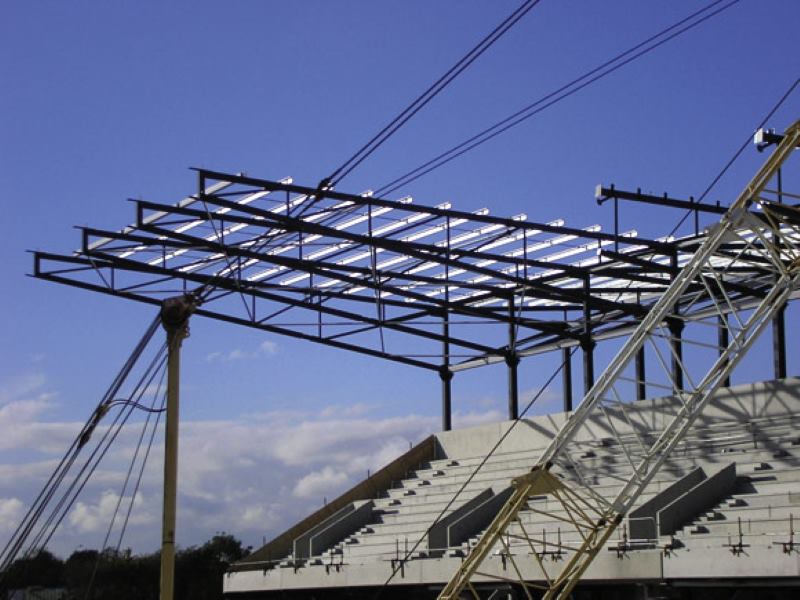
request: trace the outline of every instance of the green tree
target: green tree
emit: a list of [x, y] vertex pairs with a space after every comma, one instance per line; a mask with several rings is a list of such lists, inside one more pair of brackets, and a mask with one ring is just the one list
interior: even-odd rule
[[[134, 555], [128, 550], [121, 552], [109, 548], [101, 552], [94, 550], [75, 550], [64, 563], [47, 551], [39, 552], [36, 556], [16, 561], [6, 572], [3, 589], [16, 589], [34, 586], [67, 588], [69, 598], [77, 600], [158, 600], [160, 576], [160, 553]], [[175, 594], [176, 600], [221, 600], [224, 574], [230, 564], [244, 557], [252, 549], [243, 547], [241, 541], [222, 531], [202, 545], [179, 550], [176, 557], [176, 579]]]
[[222, 531], [200, 547], [191, 547], [179, 552], [176, 558], [176, 600], [221, 600], [223, 596], [222, 591], [224, 574], [230, 564], [242, 558], [249, 552], [251, 548], [244, 548], [240, 540]]
[[63, 585], [63, 577], [64, 563], [47, 550], [41, 549], [31, 557], [18, 559], [11, 564], [5, 573], [0, 574], [0, 591], [15, 589], [21, 589], [33, 586], [52, 587], [59, 587]]

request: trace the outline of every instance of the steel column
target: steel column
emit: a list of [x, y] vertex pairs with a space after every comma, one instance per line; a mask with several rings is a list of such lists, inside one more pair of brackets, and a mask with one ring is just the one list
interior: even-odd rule
[[[718, 344], [719, 354], [722, 358], [726, 349], [729, 345], [729, 328], [727, 315], [720, 315], [718, 318], [719, 329], [718, 330]], [[731, 383], [729, 375], [724, 378], [721, 385], [725, 387], [730, 387]], [[727, 367], [727, 359], [724, 360], [723, 367]]]
[[165, 446], [161, 558], [160, 589], [160, 600], [174, 600], [175, 542], [177, 488], [178, 450], [179, 396], [180, 361], [180, 350], [183, 339], [188, 336], [188, 320], [194, 307], [193, 299], [187, 295], [165, 300], [161, 310], [161, 321], [167, 335], [168, 354], [167, 371], [167, 394], [165, 424]]
[[451, 382], [453, 377], [453, 373], [450, 369], [449, 318], [449, 312], [445, 312], [443, 318], [442, 363], [439, 369], [439, 374], [442, 384], [442, 431], [448, 431], [452, 428], [451, 415], [451, 401], [452, 395]]
[[636, 353], [635, 360], [635, 376], [637, 381], [636, 384], [636, 400], [642, 400], [646, 399], [646, 375], [645, 352], [645, 348], [643, 347]]
[[[671, 367], [673, 387], [673, 393], [677, 394], [684, 389], [682, 342], [682, 332], [685, 325], [683, 321], [677, 314], [677, 309], [676, 314], [665, 319], [670, 333]], [[674, 274], [677, 275], [678, 271], [678, 257], [676, 253], [672, 254], [670, 264]]]
[[677, 394], [682, 391], [684, 387], [683, 368], [683, 356], [682, 352], [683, 346], [681, 337], [684, 326], [684, 322], [680, 319], [676, 317], [667, 318], [667, 323], [670, 334], [671, 362], [671, 368], [673, 384], [673, 392]]
[[785, 332], [785, 306], [778, 310], [772, 322], [773, 350], [774, 375], [776, 379], [784, 379], [787, 375], [786, 347]]
[[509, 341], [505, 361], [508, 368], [508, 417], [511, 421], [517, 419], [519, 415], [518, 398], [518, 366], [520, 359], [516, 352], [516, 332], [517, 326], [515, 322], [515, 318], [514, 301], [513, 296], [509, 298], [508, 305], [509, 320], [508, 331]]
[[[596, 344], [592, 337], [591, 308], [588, 302], [584, 299], [583, 306], [583, 313], [584, 329], [583, 336], [580, 343], [583, 353], [583, 368], [584, 394], [587, 394], [594, 384], [594, 356], [593, 351]], [[584, 281], [584, 295], [587, 299], [591, 293], [590, 278], [585, 276]]]
[[593, 351], [596, 344], [591, 338], [588, 337], [580, 343], [583, 351], [583, 370], [584, 394], [588, 393], [594, 384], [594, 356]]
[[508, 417], [511, 421], [517, 419], [519, 415], [518, 400], [518, 373], [517, 368], [520, 361], [519, 357], [514, 354], [509, 354], [506, 358], [506, 363], [508, 367]]
[[451, 383], [453, 377], [453, 373], [445, 364], [439, 369], [439, 374], [442, 384], [442, 431], [450, 431], [452, 427], [452, 417], [451, 400], [452, 396]]
[[563, 367], [562, 371], [563, 407], [564, 412], [571, 412], [573, 408], [572, 374], [572, 367], [571, 352], [569, 348], [562, 348], [562, 357]]

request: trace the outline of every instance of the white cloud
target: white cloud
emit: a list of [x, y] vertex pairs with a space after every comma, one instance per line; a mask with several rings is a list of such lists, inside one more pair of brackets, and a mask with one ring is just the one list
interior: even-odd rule
[[[180, 439], [178, 544], [185, 546], [202, 543], [216, 531], [227, 530], [249, 544], [257, 545], [265, 535], [269, 539], [319, 507], [324, 496], [330, 499], [407, 451], [409, 447], [439, 428], [439, 416], [419, 415], [381, 416], [376, 405], [356, 403], [328, 407], [316, 414], [307, 411], [287, 410], [242, 415], [223, 420], [181, 422]], [[0, 407], [0, 426], [5, 431], [0, 443], [0, 499], [0, 527], [15, 527], [30, 502], [36, 495], [79, 430], [80, 423], [49, 422], [53, 405], [41, 396], [45, 380], [39, 378], [17, 386]], [[66, 556], [78, 546], [98, 547], [112, 515], [141, 430], [142, 420], [126, 425], [53, 539], [51, 550]], [[138, 551], [153, 551], [159, 542], [163, 451], [161, 446], [162, 434], [158, 433], [138, 492], [124, 544]], [[460, 426], [504, 418], [498, 411], [454, 414], [454, 421]], [[102, 436], [107, 420], [95, 431], [95, 437]], [[82, 453], [79, 463], [88, 458]]]
[[0, 532], [5, 533], [10, 533], [17, 527], [23, 517], [24, 509], [24, 505], [22, 501], [17, 498], [0, 498]]
[[[131, 500], [130, 496], [122, 498], [121, 504], [119, 494], [111, 490], [104, 490], [96, 503], [78, 501], [68, 516], [68, 523], [79, 533], [89, 533], [106, 531], [119, 503], [119, 509], [117, 513], [117, 519], [122, 519]], [[141, 493], [137, 493], [134, 499], [134, 506], [129, 523], [130, 525], [139, 526], [151, 523], [155, 521], [149, 511], [143, 510], [144, 500]]]
[[294, 496], [302, 498], [318, 498], [324, 494], [331, 494], [341, 490], [343, 486], [349, 479], [347, 473], [329, 466], [325, 466], [324, 468], [318, 471], [314, 471], [301, 478], [296, 484], [292, 492]]
[[278, 350], [278, 344], [270, 340], [266, 340], [261, 343], [257, 349], [249, 351], [239, 348], [232, 349], [226, 352], [217, 351], [210, 353], [206, 356], [206, 362], [228, 362], [244, 360], [252, 360], [276, 354]]
[[320, 413], [320, 417], [325, 418], [336, 416], [361, 416], [377, 408], [360, 402], [355, 404], [346, 406], [340, 405], [331, 405], [324, 408]]
[[40, 373], [30, 375], [15, 377], [0, 384], [0, 430], [3, 434], [0, 438], [0, 450], [16, 448], [34, 448], [41, 452], [48, 452], [57, 449], [62, 450], [67, 447], [63, 444], [71, 442], [79, 429], [76, 425], [69, 423], [50, 423], [39, 419], [55, 407], [55, 394], [44, 389], [47, 379]]
[[266, 340], [261, 343], [259, 348], [262, 353], [269, 355], [275, 354], [278, 350], [278, 346], [276, 342], [270, 340]]
[[0, 404], [4, 404], [25, 399], [30, 399], [30, 396], [42, 394], [41, 389], [45, 383], [45, 378], [42, 372], [14, 377], [0, 384]]

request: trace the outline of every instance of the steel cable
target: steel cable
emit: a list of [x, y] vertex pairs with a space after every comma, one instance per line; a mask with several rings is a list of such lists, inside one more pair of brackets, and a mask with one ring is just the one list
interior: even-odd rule
[[[386, 195], [424, 176], [496, 137], [592, 84], [602, 79], [644, 55], [738, 3], [741, 0], [732, 0], [718, 9], [687, 25], [685, 24], [720, 4], [724, 0], [716, 0], [628, 49], [510, 115], [390, 182], [376, 189], [376, 195]], [[675, 29], [679, 30], [664, 37]]]
[[[95, 447], [89, 458], [79, 472], [29, 547], [29, 553], [33, 553], [38, 548], [46, 547], [55, 532], [69, 511], [84, 488], [135, 409], [133, 405], [128, 405], [118, 412], [114, 420]], [[143, 382], [147, 382], [144, 387], [151, 384], [165, 358], [166, 343], [160, 349], [137, 384], [136, 390], [143, 388]]]
[[[159, 382], [149, 409], [135, 402], [128, 403], [133, 408], [144, 408], [147, 412], [147, 416], [143, 424], [135, 450], [131, 460], [119, 495], [102, 544], [99, 550], [91, 576], [86, 589], [85, 600], [89, 600], [100, 565], [125, 495], [132, 474], [141, 450], [143, 441], [149, 428], [152, 416], [156, 413], [156, 417], [146, 452], [143, 458], [135, 487], [126, 514], [121, 532], [115, 550], [116, 555], [119, 551], [127, 525], [138, 491], [140, 481], [145, 468], [150, 449], [166, 399], [161, 391], [166, 373], [165, 362], [161, 362]], [[155, 409], [160, 397], [161, 410]]]
[[[800, 78], [796, 78], [778, 101], [761, 121], [759, 125], [748, 136], [729, 160], [697, 199], [696, 203], [702, 203], [708, 195], [725, 174], [741, 155], [746, 148], [752, 143], [754, 133], [763, 128], [784, 103], [797, 87], [800, 83]], [[690, 215], [693, 211], [689, 209], [675, 226], [669, 235], [673, 236]]]
[[159, 323], [159, 319], [154, 319], [134, 348], [131, 354], [113, 380], [102, 399], [68, 449], [44, 486], [32, 503], [16, 530], [13, 532], [0, 555], [3, 559], [0, 563], [0, 582], [8, 567], [16, 558], [31, 532], [38, 522], [50, 501], [74, 463], [83, 446], [81, 442], [90, 431], [94, 419], [101, 407], [111, 398], [117, 395], [120, 389], [157, 329]]
[[541, 0], [526, 0], [491, 32], [484, 37], [481, 41], [461, 58], [442, 76], [421, 94], [396, 117], [391, 121], [326, 179], [321, 184], [321, 189], [324, 184], [334, 185], [340, 181], [358, 166], [385, 142], [401, 127], [451, 83], [457, 77], [498, 40]]

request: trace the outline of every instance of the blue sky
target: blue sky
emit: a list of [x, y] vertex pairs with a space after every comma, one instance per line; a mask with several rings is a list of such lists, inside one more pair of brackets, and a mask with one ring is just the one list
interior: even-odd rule
[[[316, 185], [515, 7], [517, 2], [350, 2], [6, 2], [0, 26], [0, 185], [5, 227], [0, 241], [4, 293], [1, 297], [0, 426], [7, 441], [0, 446], [0, 539], [48, 473], [48, 463], [87, 416], [153, 315], [152, 308], [30, 279], [32, 249], [68, 252], [79, 244], [73, 225], [119, 228], [134, 218], [128, 197], [173, 202], [194, 191], [192, 165]], [[429, 205], [448, 200], [463, 211], [485, 207], [502, 216], [524, 212], [539, 222], [562, 216], [572, 226], [611, 223], [610, 209], [595, 206], [593, 189], [600, 182], [683, 197], [699, 194], [799, 73], [794, 27], [800, 17], [796, 1], [745, 1], [458, 160], [397, 192]], [[195, 318], [185, 349], [182, 417], [188, 458], [182, 473], [182, 503], [187, 509], [178, 537], [183, 546], [200, 542], [218, 530], [234, 531], [253, 545], [282, 527], [439, 425], [439, 381], [429, 373]], [[545, 0], [380, 150], [338, 186], [355, 193], [377, 187], [704, 5], [699, 2]], [[456, 425], [503, 415], [505, 374], [497, 367], [458, 376], [454, 383]], [[121, 450], [54, 548], [65, 554], [78, 543], [94, 545], [125, 453]], [[138, 550], [157, 545], [157, 468], [141, 502], [143, 514], [130, 543]], [[753, 174], [763, 157], [749, 148], [709, 197], [729, 202]], [[626, 206], [622, 224], [650, 237], [667, 233], [677, 217]], [[555, 360], [543, 357], [522, 363], [522, 389], [533, 389], [549, 376]], [[800, 115], [800, 92], [787, 101], [770, 124], [783, 129]], [[769, 353], [759, 351], [734, 380], [767, 376]], [[297, 444], [305, 459], [287, 455], [286, 444]]]

